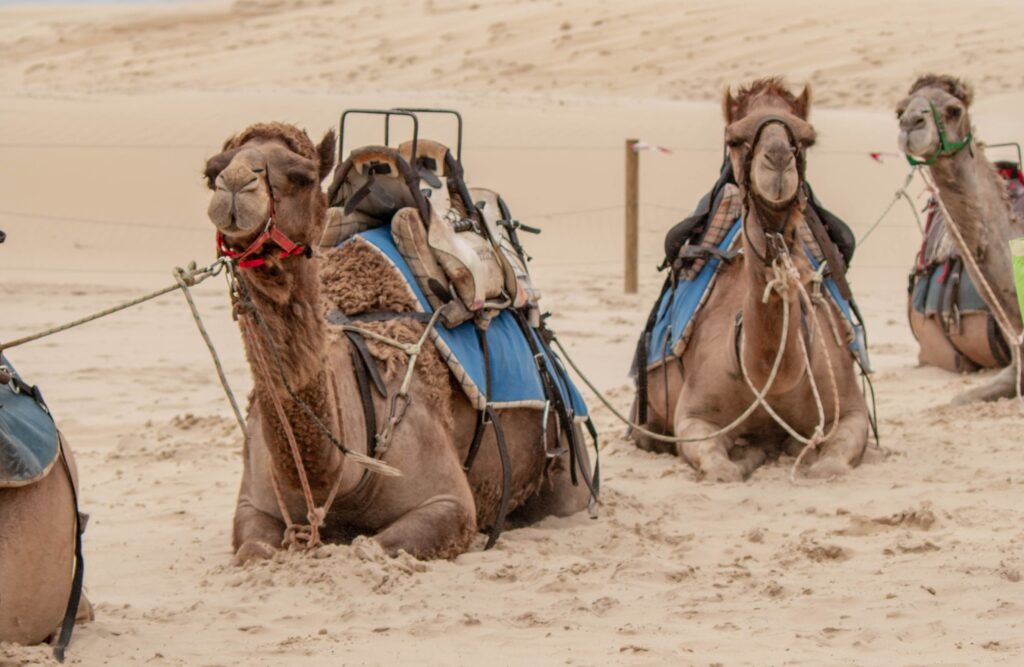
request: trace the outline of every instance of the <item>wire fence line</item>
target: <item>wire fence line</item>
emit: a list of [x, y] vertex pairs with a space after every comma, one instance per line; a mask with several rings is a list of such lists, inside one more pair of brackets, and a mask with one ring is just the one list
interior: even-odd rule
[[202, 233], [209, 233], [204, 229], [196, 229], [161, 223], [147, 222], [137, 222], [107, 219], [89, 218], [83, 218], [72, 216], [54, 215], [28, 212], [5, 210], [0, 209], [0, 215], [12, 218], [19, 218], [52, 222], [66, 222], [74, 224], [90, 224], [94, 225], [167, 230], [177, 232]]
[[[0, 142], [0, 149], [43, 149], [100, 150], [200, 150], [217, 151], [218, 141], [207, 144], [121, 143], [4, 142]], [[498, 151], [521, 152], [556, 151], [565, 152], [599, 152], [624, 151], [624, 144], [608, 145], [564, 145], [550, 144], [528, 145], [483, 145], [466, 146], [468, 151]], [[814, 148], [814, 154], [821, 155], [855, 156], [873, 159], [880, 157], [899, 157], [903, 154], [892, 151], [884, 151], [857, 149], [844, 149]], [[701, 153], [710, 153], [723, 154], [722, 146], [670, 145], [658, 145], [674, 154]]]

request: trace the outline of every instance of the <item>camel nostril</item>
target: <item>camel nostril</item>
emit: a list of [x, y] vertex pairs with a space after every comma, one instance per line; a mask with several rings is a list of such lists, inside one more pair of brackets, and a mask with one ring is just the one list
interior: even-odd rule
[[901, 129], [907, 132], [915, 131], [923, 128], [926, 124], [926, 119], [924, 114], [904, 115], [900, 120]]

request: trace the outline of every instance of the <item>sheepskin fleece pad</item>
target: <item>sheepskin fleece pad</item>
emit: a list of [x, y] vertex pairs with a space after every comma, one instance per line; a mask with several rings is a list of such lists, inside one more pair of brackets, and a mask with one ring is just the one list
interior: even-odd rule
[[[352, 317], [360, 313], [381, 310], [399, 312], [433, 312], [392, 238], [390, 224], [354, 235], [325, 253], [323, 289], [326, 303]], [[529, 343], [511, 313], [503, 312], [491, 321], [487, 334], [492, 383], [490, 401], [495, 408], [544, 408], [545, 400], [542, 384]], [[485, 394], [486, 380], [483, 352], [476, 328], [471, 321], [449, 329], [438, 323], [431, 337], [438, 352], [475, 409], [483, 409], [488, 402]], [[572, 408], [574, 418], [585, 418], [589, 412], [579, 392], [566, 375], [555, 372], [555, 378], [566, 404]], [[545, 356], [550, 369], [563, 368], [560, 360], [554, 354]], [[535, 331], [529, 332], [538, 340]]]

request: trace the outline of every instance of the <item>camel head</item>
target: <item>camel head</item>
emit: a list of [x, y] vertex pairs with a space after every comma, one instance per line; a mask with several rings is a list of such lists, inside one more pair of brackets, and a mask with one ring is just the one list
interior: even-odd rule
[[911, 87], [907, 97], [898, 104], [896, 112], [899, 123], [899, 146], [900, 150], [926, 164], [933, 164], [937, 158], [953, 155], [971, 142], [971, 124], [967, 111], [973, 96], [971, 87], [959, 79], [946, 75], [929, 75], [920, 76]]
[[208, 187], [213, 191], [208, 210], [208, 216], [227, 244], [241, 249], [253, 242], [269, 225], [271, 218], [275, 227], [296, 243], [307, 246], [318, 241], [323, 228], [326, 198], [318, 185], [330, 172], [334, 165], [334, 131], [328, 131], [319, 145], [315, 146], [305, 131], [291, 125], [276, 122], [256, 124], [227, 140], [221, 152], [208, 160], [204, 172]]
[[734, 172], [745, 198], [752, 199], [758, 208], [779, 212], [790, 210], [797, 202], [805, 167], [805, 150], [815, 142], [815, 131], [807, 121], [810, 99], [809, 86], [798, 96], [793, 96], [780, 78], [759, 79], [739, 89], [735, 98], [728, 89], [723, 104], [726, 126], [725, 137]]

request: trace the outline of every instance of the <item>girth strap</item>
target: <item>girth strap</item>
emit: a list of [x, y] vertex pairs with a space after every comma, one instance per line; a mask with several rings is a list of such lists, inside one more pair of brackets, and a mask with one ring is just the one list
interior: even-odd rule
[[70, 642], [82, 594], [84, 577], [84, 562], [82, 544], [82, 538], [85, 527], [82, 515], [79, 510], [77, 493], [72, 475], [63, 450], [63, 439], [60, 439], [60, 457], [71, 488], [73, 507], [75, 515], [75, 566], [69, 598], [58, 636], [53, 649], [55, 659], [63, 664], [66, 649]]
[[[362, 335], [355, 331], [346, 330], [345, 334], [353, 347], [353, 360], [358, 378], [361, 368], [364, 373], [368, 374], [381, 398], [388, 396], [386, 386], [380, 374], [375, 361], [370, 352]], [[340, 326], [353, 324], [353, 320], [340, 310], [334, 310], [329, 312], [326, 318], [329, 323]]]

